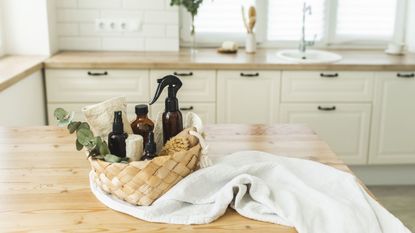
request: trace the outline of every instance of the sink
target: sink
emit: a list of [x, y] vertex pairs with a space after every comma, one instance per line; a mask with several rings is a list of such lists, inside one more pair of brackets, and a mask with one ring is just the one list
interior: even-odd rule
[[293, 49], [289, 50], [282, 50], [277, 53], [277, 56], [285, 60], [300, 63], [333, 63], [338, 61], [342, 59], [342, 56], [339, 55], [335, 53], [325, 51], [317, 50], [308, 50], [304, 53], [303, 53], [298, 50]]

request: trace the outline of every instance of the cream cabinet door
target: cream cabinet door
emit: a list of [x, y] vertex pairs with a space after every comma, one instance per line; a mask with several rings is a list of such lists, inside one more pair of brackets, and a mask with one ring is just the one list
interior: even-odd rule
[[[177, 76], [181, 80], [183, 84], [181, 88], [178, 92], [177, 97], [180, 102], [216, 102], [216, 70], [150, 70], [150, 81], [151, 98], [153, 98], [156, 91], [158, 85], [157, 80], [167, 75], [172, 74]], [[167, 89], [166, 87], [162, 94], [157, 101], [160, 103], [164, 103], [164, 100], [167, 96]]]
[[[183, 103], [179, 103], [180, 110], [182, 114], [183, 118], [185, 118], [187, 112], [191, 111], [197, 114], [202, 120], [203, 124], [211, 124], [216, 122], [216, 113], [215, 104], [213, 103], [193, 103], [185, 102]], [[158, 103], [151, 106], [151, 110], [152, 114], [151, 115], [152, 119], [156, 120], [157, 116], [159, 113], [164, 111], [165, 106], [161, 103]]]
[[217, 77], [218, 83], [217, 108], [217, 117], [218, 123], [262, 123], [269, 124], [277, 122], [278, 118], [277, 113], [278, 112], [280, 88], [280, 77], [281, 73], [278, 71], [218, 71]]
[[59, 103], [63, 102], [70, 103], [81, 103], [100, 102], [118, 96], [126, 96], [128, 102], [146, 103], [150, 100], [149, 87], [149, 70], [90, 70], [76, 69], [72, 70], [66, 69], [47, 69], [45, 73], [46, 75], [46, 87], [48, 102], [51, 103]]
[[400, 73], [392, 72], [384, 72], [376, 74], [376, 88], [374, 104], [374, 114], [372, 126], [372, 132], [370, 156], [370, 164], [386, 164], [415, 163], [415, 77], [415, 72], [404, 72]]
[[281, 104], [280, 111], [280, 119], [282, 123], [288, 123], [305, 124], [313, 129], [323, 140], [327, 142], [334, 152], [343, 160], [349, 164], [366, 164], [368, 152], [369, 134], [370, 124], [371, 104], [337, 104], [332, 103], [328, 104], [309, 104]]

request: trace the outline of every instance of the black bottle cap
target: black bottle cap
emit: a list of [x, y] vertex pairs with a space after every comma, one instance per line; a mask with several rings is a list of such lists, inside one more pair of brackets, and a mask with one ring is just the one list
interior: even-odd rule
[[148, 114], [148, 105], [142, 104], [138, 105], [136, 105], [135, 108], [135, 112], [137, 115], [141, 115]]
[[113, 132], [116, 133], [120, 134], [124, 133], [123, 127], [122, 112], [120, 111], [115, 111], [114, 114], [113, 128]]

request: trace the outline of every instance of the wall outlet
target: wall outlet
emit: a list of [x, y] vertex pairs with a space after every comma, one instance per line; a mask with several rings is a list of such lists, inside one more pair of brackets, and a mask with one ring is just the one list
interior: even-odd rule
[[115, 19], [103, 18], [99, 18], [95, 20], [95, 31], [100, 32], [132, 32], [139, 31], [141, 28], [141, 20], [139, 19]]

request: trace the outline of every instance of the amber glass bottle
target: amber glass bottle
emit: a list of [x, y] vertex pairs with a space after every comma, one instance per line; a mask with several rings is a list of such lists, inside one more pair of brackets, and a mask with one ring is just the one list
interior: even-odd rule
[[148, 117], [148, 106], [143, 104], [139, 105], [135, 105], [135, 110], [137, 117], [131, 124], [132, 129], [134, 134], [142, 135], [143, 139], [143, 149], [145, 145], [145, 144], [148, 140], [148, 134], [154, 130], [154, 124]]

